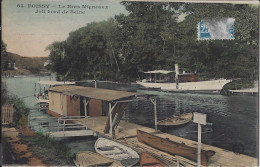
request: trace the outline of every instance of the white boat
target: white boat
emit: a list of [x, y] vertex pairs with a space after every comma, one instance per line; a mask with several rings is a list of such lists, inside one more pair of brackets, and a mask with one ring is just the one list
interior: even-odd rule
[[[49, 104], [48, 95], [47, 89], [46, 91], [44, 88], [43, 92], [41, 87], [44, 85], [48, 85], [46, 86], [52, 87], [62, 85], [75, 85], [75, 82], [55, 81], [38, 81], [39, 89], [39, 93], [35, 93], [34, 96], [36, 97], [38, 105], [39, 103], [40, 105], [40, 107], [43, 108], [47, 105], [45, 104]], [[35, 90], [36, 88], [36, 83], [35, 85]], [[44, 107], [41, 107], [42, 106]]]
[[[170, 73], [174, 73], [174, 71], [157, 70], [153, 71], [149, 71], [145, 72], [147, 78], [141, 81], [137, 81], [137, 85], [138, 84], [146, 88], [149, 88], [160, 89], [164, 91], [170, 91], [183, 92], [187, 91], [208, 92], [212, 92], [219, 93], [226, 84], [232, 81], [232, 80], [223, 79], [211, 80], [203, 81], [199, 81], [197, 75], [193, 73], [186, 73], [184, 70], [180, 75], [178, 65], [175, 65], [175, 76]], [[166, 79], [161, 79], [163, 75], [167, 75]]]
[[160, 89], [164, 91], [205, 91], [220, 92], [225, 84], [226, 84], [232, 81], [233, 80], [220, 79], [218, 80], [203, 81], [193, 82], [179, 83], [178, 88], [176, 83], [161, 83], [143, 82], [139, 82], [137, 81], [138, 84], [144, 87], [149, 88], [155, 88]]
[[135, 151], [128, 147], [115, 141], [103, 138], [99, 138], [96, 142], [95, 144], [95, 148], [96, 152], [109, 158], [114, 159], [118, 161], [124, 166], [132, 166], [136, 164], [139, 160], [139, 156], [136, 151]]

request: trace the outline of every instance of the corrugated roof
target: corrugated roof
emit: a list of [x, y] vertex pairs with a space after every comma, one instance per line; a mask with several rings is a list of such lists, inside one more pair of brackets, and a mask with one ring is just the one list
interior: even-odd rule
[[57, 86], [49, 89], [49, 91], [52, 91], [57, 92], [68, 95], [75, 95], [87, 97], [89, 98], [102, 100], [109, 101], [115, 101], [120, 99], [133, 97], [138, 96], [144, 96], [144, 94], [134, 92], [130, 92], [113, 90], [98, 88], [85, 87], [81, 86], [75, 86], [63, 85], [61, 86]]

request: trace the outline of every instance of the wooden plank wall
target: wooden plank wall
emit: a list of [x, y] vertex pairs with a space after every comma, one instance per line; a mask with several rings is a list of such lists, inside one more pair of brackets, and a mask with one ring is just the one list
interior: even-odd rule
[[89, 104], [89, 114], [87, 115], [94, 117], [102, 116], [102, 101], [100, 100], [94, 99], [90, 99]]
[[80, 97], [78, 96], [67, 96], [67, 116], [80, 116]]
[[13, 115], [14, 109], [13, 104], [9, 105], [2, 105], [2, 106], [1, 110], [2, 109], [1, 115], [2, 121], [1, 119], [2, 125], [6, 125], [12, 123], [13, 121]]

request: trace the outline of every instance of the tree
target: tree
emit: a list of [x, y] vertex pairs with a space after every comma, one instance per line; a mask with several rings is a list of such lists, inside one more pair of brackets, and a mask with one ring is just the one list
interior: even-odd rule
[[[258, 28], [258, 7], [249, 5], [219, 4], [203, 4], [185, 4], [185, 10], [190, 13], [180, 25], [182, 27], [183, 33], [181, 40], [182, 45], [180, 46], [178, 54], [184, 59], [184, 64], [205, 77], [206, 78], [219, 78], [223, 77], [228, 78], [240, 78], [253, 80], [257, 79], [258, 69], [257, 71], [258, 63], [258, 37], [259, 33]], [[227, 41], [215, 40], [217, 41], [197, 41], [197, 25], [203, 18], [221, 18], [223, 17], [231, 17], [235, 18], [235, 40]]]
[[49, 59], [51, 63], [50, 64], [50, 69], [55, 72], [57, 72], [59, 76], [60, 76], [62, 80], [66, 78], [69, 68], [69, 62], [68, 60], [69, 56], [67, 56], [66, 51], [66, 42], [54, 42], [45, 49], [50, 50]]
[[8, 66], [9, 58], [7, 53], [6, 50], [7, 45], [1, 40], [1, 70], [4, 71], [8, 69]]

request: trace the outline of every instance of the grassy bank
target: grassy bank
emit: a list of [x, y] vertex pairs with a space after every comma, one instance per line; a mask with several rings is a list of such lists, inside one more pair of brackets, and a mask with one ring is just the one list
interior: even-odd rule
[[[4, 127], [5, 129], [5, 134], [3, 134], [4, 138], [2, 138], [3, 148], [3, 163], [5, 164], [34, 165], [38, 166], [47, 165], [63, 165], [61, 166], [73, 165], [73, 158], [70, 153], [70, 149], [64, 144], [62, 142], [56, 141], [52, 138], [48, 136], [43, 135], [43, 133], [36, 133], [32, 130], [27, 127], [28, 119], [28, 115], [30, 111], [29, 109], [22, 100], [14, 96], [6, 96], [5, 99], [4, 104], [13, 104], [14, 108], [13, 123], [10, 124]], [[14, 137], [10, 132], [11, 129], [18, 134]]]
[[73, 157], [70, 153], [70, 148], [61, 142], [59, 141], [54, 140], [54, 139], [47, 135], [42, 134], [44, 133], [39, 132], [34, 136], [29, 136], [24, 138], [24, 140], [25, 140], [31, 144], [32, 144], [39, 148], [39, 151], [44, 155], [45, 155], [48, 160], [52, 161], [53, 165], [73, 165]]

